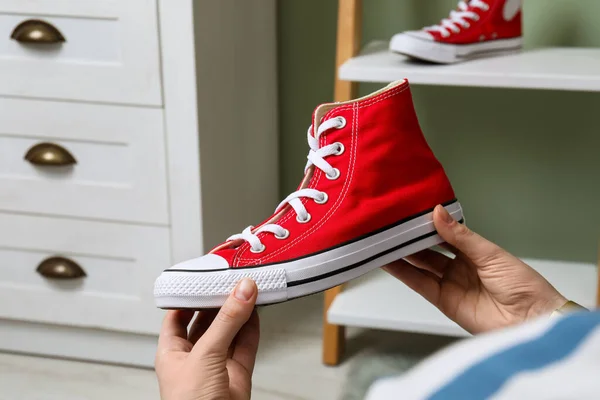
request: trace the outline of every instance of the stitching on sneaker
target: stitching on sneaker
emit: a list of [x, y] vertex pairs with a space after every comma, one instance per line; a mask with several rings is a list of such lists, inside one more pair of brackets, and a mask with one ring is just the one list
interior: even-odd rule
[[[251, 262], [258, 265], [271, 259], [294, 246], [318, 229], [332, 217], [342, 204], [348, 192], [354, 176], [354, 169], [358, 144], [358, 110], [364, 108], [369, 107], [373, 105], [410, 89], [409, 84], [401, 85], [389, 92], [381, 94], [371, 99], [332, 109], [324, 117], [324, 119], [337, 112], [353, 109], [353, 118], [351, 144], [351, 160], [349, 166], [349, 175], [337, 201], [318, 223], [306, 231], [301, 235], [272, 253], [258, 259], [252, 258], [245, 258], [241, 256], [248, 251], [250, 245], [243, 243], [247, 248], [238, 251], [232, 263], [232, 267], [246, 265]], [[311, 183], [308, 187], [313, 188], [317, 186], [324, 171], [317, 169], [313, 178], [314, 184]], [[278, 221], [282, 224], [291, 218], [292, 210], [288, 210], [288, 212]], [[326, 134], [322, 139], [324, 144], [326, 144]], [[304, 199], [303, 203], [309, 199]]]
[[[347, 194], [351, 186], [354, 174], [354, 167], [356, 158], [358, 123], [358, 108], [356, 102], [347, 108], [354, 108], [353, 113], [353, 118], [351, 140], [351, 158], [348, 170], [348, 177], [345, 182], [339, 197], [333, 206], [318, 223], [306, 231], [304, 233], [276, 251], [260, 259], [260, 263], [271, 259], [294, 246], [309, 236], [327, 222], [335, 213], [343, 203]], [[318, 170], [319, 174], [318, 181], [321, 177], [324, 174], [323, 171]], [[326, 136], [322, 140], [324, 145], [326, 142]]]
[[[354, 167], [356, 158], [357, 140], [356, 140], [358, 129], [357, 125], [358, 123], [358, 112], [356, 103], [351, 106], [353, 109], [353, 123], [351, 139], [351, 146], [352, 150], [351, 155], [351, 160], [349, 166], [349, 175], [345, 182], [339, 197], [334, 205], [324, 217], [324, 218], [315, 225], [306, 231], [300, 236], [296, 238], [285, 246], [270, 254], [261, 259], [261, 262], [266, 261], [278, 255], [299, 243], [326, 223], [335, 213], [343, 203], [347, 194], [351, 186], [354, 173]], [[322, 174], [324, 172], [318, 171]]]
[[[354, 139], [355, 134], [358, 129], [356, 124], [358, 124], [358, 109], [368, 107], [393, 96], [401, 93], [409, 89], [409, 85], [402, 85], [390, 92], [382, 94], [366, 101], [362, 104], [356, 103], [346, 106], [340, 108], [336, 108], [327, 113], [326, 117], [331, 115], [332, 113], [355, 108], [353, 119], [352, 144], [351, 142], [352, 153], [351, 163], [349, 167], [349, 172], [348, 189], [354, 173], [354, 165], [356, 154], [357, 144]], [[253, 262], [258, 265], [277, 256], [308, 236], [330, 219], [340, 206], [348, 192], [347, 188], [343, 188], [338, 200], [329, 212], [314, 226], [305, 232], [299, 237], [290, 242], [276, 251], [259, 259], [243, 258], [238, 258], [238, 261], [249, 262]], [[319, 169], [316, 173], [323, 174]], [[308, 186], [313, 188], [313, 185]], [[320, 179], [320, 174], [318, 179]]]

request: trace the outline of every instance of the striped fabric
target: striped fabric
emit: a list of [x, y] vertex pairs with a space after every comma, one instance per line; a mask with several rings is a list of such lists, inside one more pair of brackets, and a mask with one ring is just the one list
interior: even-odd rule
[[543, 319], [516, 327], [475, 337], [458, 343], [426, 360], [403, 376], [384, 379], [375, 383], [368, 393], [367, 400], [411, 399], [443, 400], [450, 399], [495, 399], [499, 400], [530, 399], [540, 400], [553, 399], [600, 399], [600, 311], [573, 314], [557, 319]]

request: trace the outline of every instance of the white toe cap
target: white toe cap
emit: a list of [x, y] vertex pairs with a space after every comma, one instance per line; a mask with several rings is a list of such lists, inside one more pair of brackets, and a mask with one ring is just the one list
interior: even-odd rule
[[426, 31], [421, 30], [419, 31], [410, 31], [404, 32], [404, 34], [410, 36], [421, 39], [429, 40], [433, 41], [434, 39], [433, 35], [432, 35]]
[[168, 269], [169, 270], [194, 271], [200, 271], [219, 270], [228, 269], [229, 265], [227, 261], [222, 257], [214, 254], [206, 254], [204, 256], [179, 263]]

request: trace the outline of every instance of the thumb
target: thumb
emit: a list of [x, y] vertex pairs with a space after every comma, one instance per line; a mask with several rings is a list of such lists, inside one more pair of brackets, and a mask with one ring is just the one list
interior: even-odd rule
[[478, 266], [484, 262], [493, 258], [503, 251], [500, 247], [489, 241], [472, 231], [466, 226], [460, 223], [453, 218], [443, 206], [439, 205], [434, 209], [433, 218], [434, 225], [440, 237], [453, 246], [461, 252]]
[[197, 342], [191, 354], [200, 353], [200, 357], [210, 354], [221, 354], [226, 355], [231, 344], [239, 331], [249, 319], [254, 309], [257, 297], [258, 290], [254, 281], [248, 278], [244, 278], [238, 282], [235, 288], [219, 311], [214, 320], [203, 336]]

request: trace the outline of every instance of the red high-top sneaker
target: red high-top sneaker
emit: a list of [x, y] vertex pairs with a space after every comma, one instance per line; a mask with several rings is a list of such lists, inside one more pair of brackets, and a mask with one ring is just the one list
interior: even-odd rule
[[471, 0], [459, 2], [458, 10], [451, 11], [449, 18], [442, 20], [440, 24], [424, 28], [419, 31], [410, 31], [394, 35], [390, 43], [390, 50], [416, 58], [432, 62], [447, 64], [463, 61], [470, 59], [512, 53], [520, 50], [522, 45], [522, 21], [521, 8], [522, 0]]
[[432, 224], [432, 209], [442, 203], [456, 220], [462, 220], [462, 211], [444, 171], [427, 144], [419, 126], [407, 81], [401, 81], [360, 99], [341, 103], [323, 104], [316, 109], [308, 136], [310, 150], [304, 178], [297, 190], [280, 203], [272, 216], [256, 227], [249, 227], [215, 248], [207, 255], [181, 263], [163, 272], [156, 282], [154, 291], [157, 306], [163, 308], [204, 308], [221, 306], [237, 282], [244, 277], [251, 277], [258, 286], [258, 304], [275, 303], [325, 290], [350, 280], [393, 261], [442, 242]]

